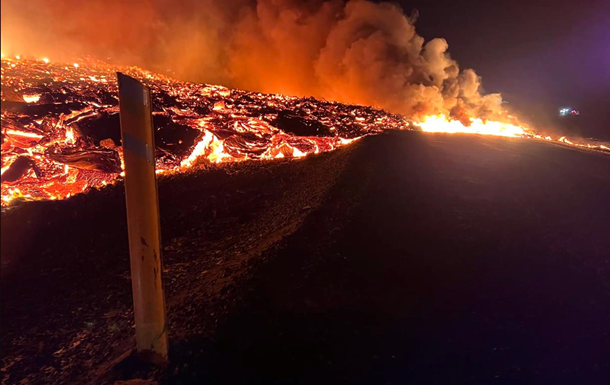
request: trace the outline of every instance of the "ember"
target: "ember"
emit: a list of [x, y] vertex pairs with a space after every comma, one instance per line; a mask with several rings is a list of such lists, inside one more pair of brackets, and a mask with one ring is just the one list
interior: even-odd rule
[[71, 64], [54, 63], [47, 60], [16, 59], [2, 57], [2, 206], [8, 205], [15, 198], [42, 199], [62, 199], [87, 190], [104, 186], [120, 178], [122, 170], [122, 156], [117, 89], [115, 74], [118, 70], [138, 79], [152, 88], [155, 131], [157, 173], [179, 172], [200, 163], [216, 163], [257, 159], [297, 158], [332, 150], [367, 135], [379, 133], [388, 129], [420, 129], [425, 132], [466, 133], [539, 139], [604, 151], [610, 151], [607, 146], [576, 143], [564, 137], [554, 140], [517, 125], [471, 118], [466, 122], [449, 119], [443, 115], [427, 116], [415, 122], [405, 117], [370, 107], [273, 94], [267, 94], [178, 81], [134, 67], [124, 68], [89, 59]]

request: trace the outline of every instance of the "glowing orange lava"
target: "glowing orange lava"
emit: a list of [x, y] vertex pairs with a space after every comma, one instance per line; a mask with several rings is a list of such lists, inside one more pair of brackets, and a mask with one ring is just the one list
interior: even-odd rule
[[39, 59], [2, 57], [2, 206], [17, 198], [36, 199], [63, 199], [92, 188], [99, 188], [120, 179], [122, 175], [122, 150], [118, 120], [118, 103], [116, 72], [120, 71], [138, 79], [151, 88], [153, 99], [153, 116], [156, 132], [156, 170], [158, 174], [176, 173], [201, 163], [217, 163], [234, 161], [297, 158], [328, 151], [350, 143], [360, 137], [390, 129], [405, 129], [409, 123], [404, 117], [367, 107], [353, 106], [307, 98], [233, 90], [220, 86], [182, 82], [133, 67], [120, 67], [89, 59], [83, 59], [71, 64], [56, 63], [46, 58]]
[[471, 118], [467, 125], [439, 114], [415, 120], [366, 106], [357, 106], [319, 100], [230, 89], [220, 86], [182, 82], [133, 67], [120, 67], [85, 58], [71, 64], [55, 63], [47, 58], [37, 59], [2, 56], [2, 178], [1, 191], [2, 207], [17, 198], [34, 199], [63, 199], [82, 192], [111, 184], [122, 177], [122, 150], [118, 120], [118, 103], [116, 72], [120, 71], [138, 79], [151, 88], [153, 103], [153, 117], [156, 133], [156, 173], [163, 174], [179, 172], [199, 164], [303, 157], [333, 150], [367, 135], [376, 134], [389, 129], [410, 129], [433, 133], [459, 133], [515, 137], [553, 141], [566, 145], [606, 151], [610, 149], [604, 145], [582, 144], [563, 137], [556, 139], [539, 135], [525, 127], [508, 123]]

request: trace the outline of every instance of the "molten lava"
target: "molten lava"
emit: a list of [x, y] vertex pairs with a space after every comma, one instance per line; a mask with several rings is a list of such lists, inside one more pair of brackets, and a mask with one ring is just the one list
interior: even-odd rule
[[179, 172], [200, 163], [215, 163], [256, 159], [297, 158], [332, 150], [362, 136], [390, 129], [405, 129], [409, 122], [401, 116], [368, 107], [347, 105], [339, 103], [229, 89], [219, 86], [181, 82], [136, 68], [123, 68], [92, 60], [85, 60], [71, 64], [54, 63], [47, 59], [36, 60], [2, 57], [2, 206], [19, 197], [34, 199], [60, 199], [114, 182], [121, 176], [122, 160], [116, 72], [120, 71], [138, 79], [152, 89], [156, 150], [156, 173]]
[[[216, 163], [257, 159], [297, 158], [332, 150], [367, 135], [379, 133], [388, 129], [420, 129], [427, 132], [466, 133], [552, 140], [515, 125], [472, 118], [464, 124], [441, 115], [424, 117], [417, 123], [410, 119], [370, 107], [286, 96], [229, 89], [219, 86], [181, 82], [134, 67], [126, 68], [91, 60], [70, 64], [55, 63], [46, 58], [34, 60], [17, 57], [2, 57], [2, 174], [1, 195], [3, 207], [16, 198], [39, 199], [63, 199], [92, 188], [98, 188], [114, 182], [122, 176], [122, 157], [116, 72], [120, 71], [138, 79], [152, 89], [157, 174], [179, 172], [201, 163]], [[608, 151], [608, 147], [574, 143], [563, 137], [556, 141], [566, 144]]]

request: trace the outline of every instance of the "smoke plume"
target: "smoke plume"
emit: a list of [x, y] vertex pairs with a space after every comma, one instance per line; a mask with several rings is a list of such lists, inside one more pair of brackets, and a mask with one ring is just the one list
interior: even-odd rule
[[36, 1], [2, 0], [2, 49], [5, 54], [30, 54], [60, 60], [86, 55], [123, 64], [133, 64], [157, 71], [171, 71], [176, 77], [186, 80], [220, 84], [257, 91], [323, 98], [349, 103], [371, 105], [409, 116], [443, 113], [466, 123], [469, 116], [508, 119], [499, 94], [483, 95], [480, 77], [471, 69], [460, 71], [458, 63], [449, 56], [447, 42], [441, 37], [426, 42], [415, 31], [415, 15], [409, 17], [398, 5], [360, 0], [340, 1], [248, 0], [202, 1], [141, 0], [137, 1]]

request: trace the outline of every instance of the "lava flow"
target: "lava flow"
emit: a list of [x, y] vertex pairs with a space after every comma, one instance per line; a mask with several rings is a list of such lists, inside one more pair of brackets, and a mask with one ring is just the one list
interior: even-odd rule
[[[138, 79], [151, 88], [153, 101], [153, 119], [155, 130], [157, 173], [181, 172], [199, 163], [215, 163], [256, 159], [296, 158], [332, 150], [367, 135], [379, 133], [388, 129], [420, 129], [426, 132], [470, 133], [554, 140], [549, 137], [542, 137], [523, 127], [473, 118], [467, 124], [449, 119], [442, 115], [425, 117], [417, 123], [405, 117], [369, 107], [274, 94], [265, 94], [209, 85], [178, 81], [134, 67], [119, 67], [89, 59], [70, 64], [54, 63], [45, 58], [39, 60], [2, 57], [2, 180], [1, 189], [2, 205], [7, 206], [14, 198], [37, 199], [63, 199], [92, 188], [98, 188], [116, 181], [122, 175], [122, 157], [116, 72], [120, 71]], [[608, 147], [574, 143], [561, 137], [558, 142], [609, 151]]]
[[351, 142], [360, 137], [387, 129], [403, 129], [409, 125], [405, 118], [369, 107], [348, 105], [309, 98], [301, 98], [228, 89], [220, 86], [180, 82], [133, 67], [128, 68], [109, 65], [95, 60], [86, 60], [71, 64], [52, 63], [47, 59], [36, 60], [2, 57], [2, 206], [16, 198], [37, 199], [60, 199], [111, 183], [122, 174], [122, 157], [116, 72], [120, 71], [140, 80], [152, 89], [156, 150], [156, 168], [158, 173], [179, 172], [201, 162], [214, 163], [252, 159], [296, 158], [331, 150]]

